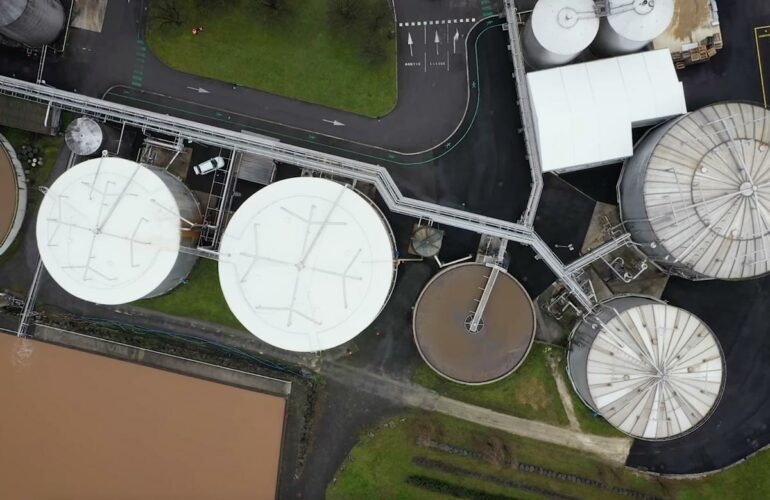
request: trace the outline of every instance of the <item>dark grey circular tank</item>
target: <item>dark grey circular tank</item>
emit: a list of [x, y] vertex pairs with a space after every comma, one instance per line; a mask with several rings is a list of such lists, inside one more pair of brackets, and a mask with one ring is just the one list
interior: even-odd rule
[[65, 143], [72, 152], [80, 156], [88, 156], [95, 155], [106, 149], [114, 153], [119, 137], [117, 131], [88, 117], [80, 117], [70, 123], [65, 132]]
[[0, 34], [17, 42], [30, 47], [42, 47], [55, 41], [64, 28], [66, 17], [61, 3], [57, 0], [2, 0], [2, 5], [0, 9]]

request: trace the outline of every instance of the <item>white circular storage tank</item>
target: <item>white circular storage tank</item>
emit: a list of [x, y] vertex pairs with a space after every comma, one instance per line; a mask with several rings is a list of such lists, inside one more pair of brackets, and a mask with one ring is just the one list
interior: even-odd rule
[[227, 302], [236, 317], [247, 329], [264, 342], [286, 350], [302, 352], [320, 351], [341, 345], [358, 335], [379, 315], [389, 296], [395, 280], [395, 246], [390, 228], [382, 214], [371, 201], [349, 187], [329, 180], [310, 177], [300, 177], [277, 182], [262, 189], [248, 199], [232, 217], [221, 239], [219, 269], [221, 286]]
[[632, 53], [642, 49], [667, 30], [674, 18], [675, 0], [608, 0], [609, 14], [602, 19], [598, 34], [591, 48], [595, 54], [603, 56], [614, 56]]
[[103, 157], [77, 164], [60, 176], [48, 190], [41, 204], [37, 219], [36, 236], [42, 261], [50, 275], [65, 291], [83, 300], [101, 304], [121, 304], [169, 292], [188, 275], [195, 261], [195, 256], [180, 253], [180, 246], [192, 246], [196, 235], [184, 226], [180, 218], [199, 223], [200, 211], [192, 193], [177, 179], [161, 170], [148, 167], [124, 159]]
[[568, 370], [574, 387], [584, 402], [616, 428], [633, 437], [645, 440], [671, 440], [693, 431], [710, 417], [721, 398], [725, 381], [724, 355], [714, 333], [698, 318], [689, 312], [647, 297], [625, 296], [613, 298], [602, 304], [596, 312], [582, 320], [573, 331], [568, 354]]
[[619, 196], [622, 218], [626, 228], [643, 251], [663, 269], [690, 278], [744, 279], [762, 275], [770, 271], [770, 111], [756, 105], [738, 102], [729, 102], [707, 106], [650, 131], [636, 146], [634, 156], [626, 161], [619, 184]]
[[522, 41], [525, 59], [528, 64], [538, 69], [542, 69], [569, 63], [591, 44], [598, 32], [600, 23], [594, 9], [594, 2], [590, 0], [540, 0], [536, 5], [522, 35]]

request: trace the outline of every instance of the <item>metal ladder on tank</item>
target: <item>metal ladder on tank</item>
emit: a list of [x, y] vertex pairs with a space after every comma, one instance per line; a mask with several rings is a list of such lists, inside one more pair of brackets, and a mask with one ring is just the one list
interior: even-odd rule
[[218, 225], [219, 215], [223, 207], [227, 175], [227, 170], [223, 169], [218, 169], [213, 174], [212, 184], [204, 213], [203, 224], [203, 228], [201, 234], [201, 242], [210, 245], [214, 246]]

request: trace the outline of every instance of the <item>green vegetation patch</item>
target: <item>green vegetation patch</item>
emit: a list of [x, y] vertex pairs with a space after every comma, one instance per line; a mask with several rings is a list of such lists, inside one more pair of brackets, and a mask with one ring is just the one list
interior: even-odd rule
[[219, 285], [217, 261], [199, 259], [189, 277], [188, 283], [181, 285], [168, 294], [155, 298], [138, 301], [134, 304], [139, 307], [155, 310], [171, 315], [192, 318], [236, 328], [243, 330], [242, 326], [231, 312], [229, 308]]
[[[620, 498], [608, 489], [614, 487], [666, 498], [674, 496], [676, 483], [642, 475], [620, 467], [614, 467], [581, 452], [518, 437], [439, 414], [421, 413], [388, 420], [371, 431], [366, 432], [339, 469], [335, 479], [327, 488], [327, 499], [380, 499], [445, 498], [471, 489], [481, 498], [481, 493], [518, 498], [539, 498], [553, 493], [581, 498]], [[526, 470], [528, 466], [535, 466], [595, 482], [600, 485], [581, 484], [573, 480], [557, 480], [545, 474]]]
[[419, 365], [413, 376], [413, 381], [448, 397], [503, 413], [533, 420], [537, 420], [556, 425], [565, 426], [569, 423], [557, 390], [556, 385], [547, 363], [547, 357], [552, 348], [544, 344], [535, 343], [525, 361], [517, 371], [499, 382], [481, 386], [470, 386], [454, 383], [439, 376], [425, 364]]
[[474, 491], [474, 499], [499, 495], [520, 499], [541, 498], [553, 493], [580, 498], [603, 499], [632, 498], [635, 493], [664, 498], [696, 499], [763, 498], [770, 496], [770, 452], [765, 451], [737, 466], [701, 479], [668, 479], [636, 472], [628, 468], [610, 465], [579, 451], [514, 436], [442, 415], [429, 413], [419, 413], [391, 419], [364, 433], [338, 471], [334, 481], [327, 488], [327, 499], [432, 499], [447, 498], [462, 492]]
[[[330, 107], [374, 117], [386, 115], [394, 108], [397, 98], [397, 85], [395, 25], [388, 0], [154, 0], [150, 4], [147, 40], [152, 51], [165, 63], [175, 69]], [[198, 35], [192, 35], [192, 28], [204, 27]]]
[[37, 187], [45, 185], [50, 177], [56, 162], [59, 153], [64, 143], [63, 137], [42, 135], [17, 129], [3, 128], [0, 132], [4, 135], [14, 148], [20, 159], [22, 159], [22, 152], [24, 147], [32, 148], [36, 148], [36, 155], [43, 158], [43, 166], [30, 167], [23, 159], [22, 162], [25, 170], [29, 171], [27, 181], [30, 187]]

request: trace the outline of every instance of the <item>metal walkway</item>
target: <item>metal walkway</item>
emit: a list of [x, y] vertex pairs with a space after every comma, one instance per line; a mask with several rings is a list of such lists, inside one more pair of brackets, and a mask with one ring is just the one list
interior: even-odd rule
[[568, 268], [530, 226], [496, 219], [403, 196], [390, 174], [383, 167], [265, 139], [254, 135], [233, 131], [73, 93], [0, 76], [0, 93], [41, 103], [93, 117], [97, 119], [135, 127], [145, 132], [153, 132], [242, 152], [266, 156], [278, 161], [327, 174], [374, 184], [390, 211], [400, 214], [481, 234], [486, 234], [532, 247], [543, 261], [562, 282], [583, 309], [589, 312], [594, 306], [594, 301], [576, 278], [576, 271]]

